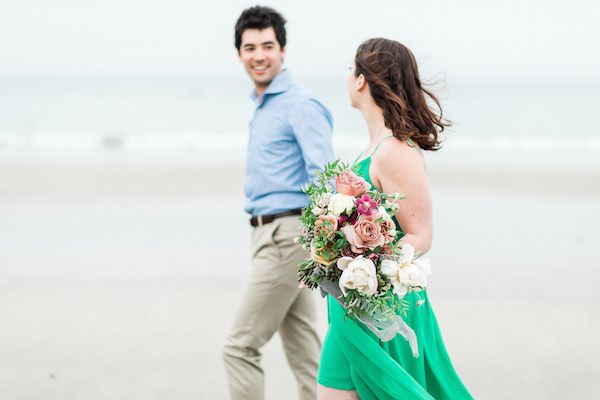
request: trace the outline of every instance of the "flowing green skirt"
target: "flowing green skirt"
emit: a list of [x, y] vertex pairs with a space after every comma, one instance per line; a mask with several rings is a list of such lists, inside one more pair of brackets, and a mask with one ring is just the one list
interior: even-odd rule
[[[415, 332], [418, 339], [419, 357], [415, 358], [406, 340], [400, 334], [388, 342], [382, 342], [364, 325], [346, 316], [343, 307], [329, 295], [328, 300], [329, 328], [323, 346], [319, 370], [318, 381], [321, 385], [342, 390], [356, 390], [361, 400], [412, 399], [462, 400], [472, 398], [455, 371], [445, 348], [437, 322], [428, 300], [426, 292], [422, 291], [417, 294], [411, 293], [405, 297], [410, 305], [405, 321]], [[416, 303], [419, 298], [426, 300], [421, 306], [417, 307]]]

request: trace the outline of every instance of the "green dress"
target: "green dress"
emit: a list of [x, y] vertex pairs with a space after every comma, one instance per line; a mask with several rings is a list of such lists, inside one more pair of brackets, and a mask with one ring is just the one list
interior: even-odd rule
[[[327, 387], [344, 390], [356, 390], [361, 400], [414, 399], [460, 400], [472, 398], [455, 371], [445, 348], [438, 325], [425, 291], [416, 293], [409, 293], [405, 298], [409, 303], [408, 316], [402, 318], [414, 331], [418, 339], [419, 356], [415, 359], [406, 339], [399, 335], [387, 342], [380, 341], [366, 326], [346, 316], [343, 307], [334, 299], [327, 295], [329, 326], [323, 346], [318, 376], [318, 383]], [[371, 155], [357, 164], [359, 175], [372, 184], [369, 173]], [[419, 307], [416, 303], [419, 299], [425, 300]]]

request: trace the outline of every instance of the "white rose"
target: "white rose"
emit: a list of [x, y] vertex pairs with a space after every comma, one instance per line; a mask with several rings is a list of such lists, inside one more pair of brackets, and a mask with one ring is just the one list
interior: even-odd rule
[[386, 211], [385, 207], [381, 206], [379, 206], [378, 209], [378, 216], [382, 218], [383, 218], [384, 221], [392, 220], [391, 216], [389, 215], [388, 211]]
[[389, 277], [393, 287], [393, 292], [397, 294], [401, 298], [407, 294], [409, 287], [409, 276], [407, 272], [402, 267], [402, 265], [395, 261], [387, 259], [382, 261], [380, 266], [381, 272], [385, 275]]
[[420, 258], [414, 259], [415, 251], [414, 247], [407, 243], [403, 243], [400, 255], [397, 261], [387, 259], [382, 261], [380, 268], [382, 273], [389, 277], [393, 287], [393, 291], [401, 298], [410, 290], [425, 288], [427, 285], [427, 280], [431, 272], [429, 260]]
[[409, 291], [409, 287], [408, 285], [404, 285], [392, 282], [393, 284], [393, 291], [399, 298], [403, 298], [408, 292]]
[[424, 273], [427, 275], [431, 275], [431, 271], [430, 260], [428, 259], [423, 259], [422, 257], [418, 257], [414, 262], [419, 269]]
[[323, 208], [327, 207], [331, 197], [331, 195], [330, 193], [326, 193], [322, 195], [317, 203], [317, 205], [319, 208]]
[[312, 213], [317, 216], [321, 215], [325, 212], [324, 209], [317, 206], [316, 206], [311, 209]]
[[377, 279], [375, 266], [372, 260], [359, 256], [353, 259], [350, 257], [343, 257], [338, 259], [337, 266], [343, 271], [339, 281], [339, 285], [342, 292], [345, 296], [347, 292], [346, 289], [355, 289], [364, 294], [372, 295], [377, 292]]
[[412, 287], [418, 286], [422, 286], [424, 277], [423, 275], [414, 263], [410, 263], [405, 265], [402, 269], [406, 275], [405, 274], [405, 279], [406, 279], [403, 283], [405, 282]]
[[431, 268], [428, 260], [423, 260], [420, 258], [414, 260], [410, 265], [409, 273], [410, 285], [414, 287], [425, 288], [427, 285], [428, 276], [431, 275]]
[[413, 246], [408, 243], [403, 243], [401, 251], [401, 261], [400, 259], [401, 269], [405, 270], [408, 275], [408, 284], [413, 287], [423, 288], [427, 286], [427, 281], [428, 277], [431, 273], [431, 267], [428, 259], [416, 258], [415, 260], [415, 250]]
[[351, 213], [355, 203], [355, 198], [352, 196], [346, 195], [339, 193], [335, 193], [337, 194], [332, 195], [328, 205], [328, 210], [336, 216], [338, 216], [344, 212], [348, 214]]
[[401, 248], [400, 257], [399, 263], [402, 265], [403, 264], [407, 264], [413, 261], [415, 253], [415, 249], [414, 248], [411, 244], [407, 243], [403, 243]]
[[391, 278], [396, 276], [400, 265], [396, 262], [392, 260], [386, 259], [384, 259], [381, 263], [380, 267], [381, 273]]

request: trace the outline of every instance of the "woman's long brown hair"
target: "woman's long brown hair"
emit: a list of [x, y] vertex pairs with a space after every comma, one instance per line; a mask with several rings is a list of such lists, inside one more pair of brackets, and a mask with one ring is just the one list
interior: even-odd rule
[[[417, 64], [413, 54], [407, 47], [398, 42], [383, 38], [373, 38], [364, 42], [358, 47], [355, 59], [355, 76], [363, 75], [368, 83], [371, 95], [378, 106], [383, 110], [385, 126], [393, 132], [394, 136], [402, 140], [410, 139], [419, 145], [422, 150], [438, 150], [441, 146], [439, 134], [452, 123], [443, 118], [440, 103], [435, 95], [423, 87], [419, 76]], [[437, 112], [428, 106], [426, 99], [427, 95], [437, 107]]]

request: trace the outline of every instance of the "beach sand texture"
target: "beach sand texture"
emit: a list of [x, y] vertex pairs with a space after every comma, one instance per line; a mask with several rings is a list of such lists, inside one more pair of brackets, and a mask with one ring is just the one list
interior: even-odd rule
[[[97, 161], [40, 159], [33, 157], [0, 157], [0, 399], [87, 400], [124, 399], [226, 399], [228, 391], [220, 351], [249, 270], [250, 228], [243, 210], [243, 163], [208, 164], [199, 157], [189, 156], [184, 160], [133, 160], [98, 157]], [[435, 238], [431, 255], [433, 271], [430, 296], [456, 369], [477, 399], [600, 399], [600, 348], [598, 310], [600, 304], [599, 239], [600, 172], [599, 168], [525, 167], [521, 165], [441, 159], [428, 163], [434, 202]], [[267, 399], [296, 399], [295, 383], [276, 335], [263, 351]], [[319, 315], [319, 333], [326, 333], [326, 304], [315, 294]]]

